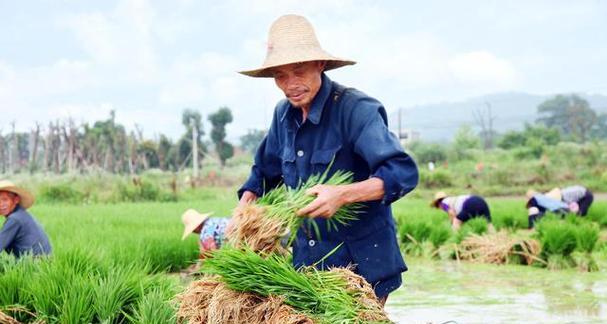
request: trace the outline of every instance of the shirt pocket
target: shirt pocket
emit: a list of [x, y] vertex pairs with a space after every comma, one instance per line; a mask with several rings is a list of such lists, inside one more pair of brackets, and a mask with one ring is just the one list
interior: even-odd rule
[[294, 188], [298, 185], [297, 180], [297, 172], [295, 162], [295, 155], [294, 151], [288, 149], [284, 149], [282, 156], [282, 162], [281, 164], [283, 180], [286, 185], [292, 188]]
[[313, 175], [317, 174], [321, 174], [325, 172], [330, 164], [334, 160], [338, 153], [341, 148], [341, 144], [334, 147], [327, 149], [323, 149], [315, 150], [312, 155], [310, 162], [312, 166], [312, 173]]

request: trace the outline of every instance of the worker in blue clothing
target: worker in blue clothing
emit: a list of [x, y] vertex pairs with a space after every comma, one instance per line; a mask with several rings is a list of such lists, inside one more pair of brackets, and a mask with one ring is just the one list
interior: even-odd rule
[[4, 251], [18, 258], [26, 254], [30, 254], [35, 256], [51, 254], [52, 249], [48, 237], [41, 226], [26, 209], [32, 206], [35, 200], [34, 196], [26, 190], [7, 180], [0, 180], [0, 215], [4, 216], [6, 219], [0, 231], [0, 253]]
[[[266, 58], [261, 68], [240, 72], [248, 76], [272, 78], [286, 98], [277, 104], [269, 131], [256, 153], [250, 177], [239, 190], [240, 204], [249, 204], [282, 182], [293, 188], [314, 174], [323, 172], [330, 166], [329, 176], [339, 169], [354, 173], [354, 183], [340, 186], [318, 185], [308, 190], [308, 194], [317, 196], [310, 204], [298, 211], [298, 215], [309, 218], [305, 222], [316, 222], [320, 231], [319, 237], [304, 224], [297, 233], [293, 248], [293, 262], [295, 267], [314, 265], [339, 245], [344, 244], [317, 266], [325, 269], [330, 267], [354, 265], [356, 272], [364, 277], [373, 287], [378, 298], [384, 303], [389, 294], [401, 285], [401, 273], [407, 270], [398, 246], [391, 204], [415, 188], [418, 182], [418, 170], [412, 158], [404, 152], [395, 136], [388, 131], [386, 111], [380, 102], [353, 88], [346, 88], [330, 79], [324, 72], [356, 62], [332, 56], [321, 48], [311, 24], [303, 17], [295, 15], [285, 15], [276, 20], [270, 28]], [[363, 206], [357, 220], [346, 226], [338, 225], [338, 231], [329, 231], [325, 223], [342, 205], [360, 202]]]

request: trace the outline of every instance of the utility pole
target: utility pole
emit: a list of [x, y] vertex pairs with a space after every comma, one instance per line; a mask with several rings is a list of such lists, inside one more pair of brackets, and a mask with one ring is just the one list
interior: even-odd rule
[[196, 126], [196, 123], [195, 118], [190, 118], [190, 122], [192, 129], [192, 153], [193, 175], [194, 179], [198, 179], [199, 174], [198, 171], [198, 142], [197, 144], [198, 136], [198, 130]]

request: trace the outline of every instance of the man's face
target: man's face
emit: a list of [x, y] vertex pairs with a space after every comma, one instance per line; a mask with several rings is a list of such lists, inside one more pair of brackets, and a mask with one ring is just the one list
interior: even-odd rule
[[296, 107], [308, 110], [321, 85], [321, 75], [326, 63], [323, 61], [313, 61], [311, 62], [295, 63], [277, 67], [272, 69], [276, 85], [281, 89], [291, 104]]
[[4, 191], [0, 191], [0, 215], [7, 216], [11, 213], [12, 213], [15, 208], [19, 203], [21, 198], [17, 195], [11, 192]]

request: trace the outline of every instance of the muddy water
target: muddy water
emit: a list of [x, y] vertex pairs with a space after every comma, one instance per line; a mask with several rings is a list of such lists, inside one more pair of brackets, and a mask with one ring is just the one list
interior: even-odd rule
[[448, 261], [435, 261], [419, 259], [408, 259], [409, 270], [404, 276], [404, 286], [391, 295], [386, 306], [391, 319], [399, 323], [576, 323], [607, 323], [607, 273], [581, 273], [574, 270], [562, 271], [551, 271], [531, 267], [483, 265]]

